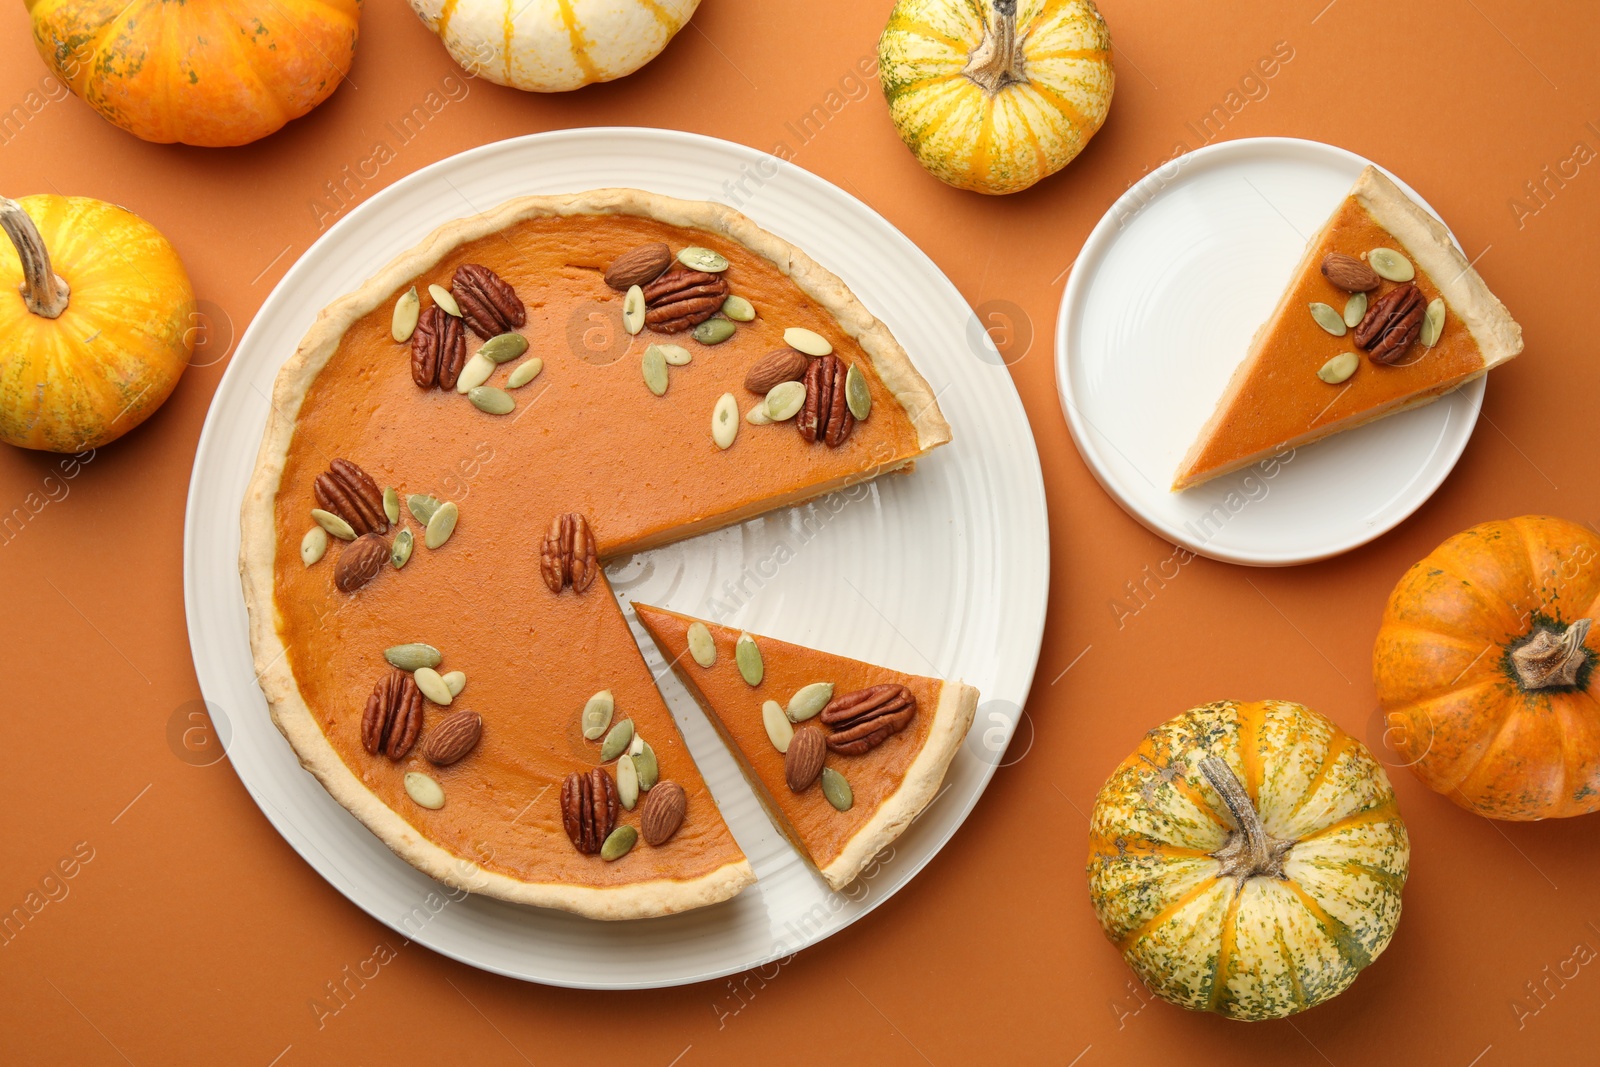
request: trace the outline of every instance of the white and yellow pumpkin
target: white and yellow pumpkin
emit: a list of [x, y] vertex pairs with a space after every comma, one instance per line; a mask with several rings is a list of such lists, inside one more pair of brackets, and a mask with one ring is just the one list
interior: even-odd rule
[[951, 186], [991, 194], [1016, 192], [1061, 169], [1079, 154], [1107, 118], [1114, 86], [1110, 33], [1092, 0], [898, 0], [878, 45], [880, 80], [900, 135], [926, 169]]
[[1387, 776], [1365, 747], [1322, 716], [1295, 702], [1222, 702], [1197, 707], [1151, 731], [1102, 788], [1092, 812], [1088, 872], [1092, 902], [1105, 932], [1151, 991], [1178, 1005], [1247, 1021], [1289, 1016], [1339, 994], [1386, 948], [1397, 926], [1409, 863], [1409, 841]]
[[443, 42], [452, 56], [469, 74], [526, 91], [559, 92], [627, 76], [654, 59], [693, 15], [700, 0], [409, 0], [414, 11]]

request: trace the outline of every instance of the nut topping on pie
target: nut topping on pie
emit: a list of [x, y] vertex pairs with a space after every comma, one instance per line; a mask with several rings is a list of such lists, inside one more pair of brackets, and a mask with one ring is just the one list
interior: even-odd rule
[[591, 585], [599, 569], [593, 533], [585, 517], [578, 513], [567, 513], [553, 518], [543, 543], [541, 553], [541, 574], [548, 588], [558, 595], [568, 584], [576, 593], [582, 593]]
[[314, 496], [321, 508], [342, 518], [357, 535], [387, 532], [388, 523], [383, 504], [383, 494], [373, 479], [357, 465], [341, 458], [336, 458], [331, 462], [329, 471], [317, 476], [313, 484]]
[[381, 753], [396, 761], [402, 759], [411, 749], [421, 731], [423, 719], [423, 698], [410, 673], [395, 668], [379, 681], [369, 697], [361, 723], [361, 737], [363, 746], [368, 753], [374, 755]]
[[413, 380], [419, 388], [428, 389], [438, 385], [446, 390], [454, 389], [461, 369], [466, 360], [465, 334], [461, 320], [449, 314], [435, 303], [423, 311], [411, 339], [412, 351], [411, 367]]
[[641, 831], [646, 843], [652, 846], [659, 846], [667, 842], [677, 831], [684, 820], [687, 802], [685, 790], [677, 782], [663, 781], [654, 786], [647, 795], [641, 814]]
[[681, 332], [711, 318], [721, 307], [729, 292], [727, 280], [719, 274], [676, 268], [661, 276], [643, 289], [647, 310], [645, 321], [654, 331], [665, 333]]
[[659, 277], [673, 263], [673, 256], [668, 245], [663, 242], [652, 242], [638, 246], [618, 257], [605, 272], [604, 279], [608, 287], [623, 293], [634, 285], [645, 286]]
[[612, 777], [602, 768], [594, 768], [587, 777], [579, 772], [571, 772], [564, 781], [561, 796], [563, 827], [579, 853], [596, 855], [614, 827], [619, 806], [619, 798]]
[[801, 793], [811, 786], [821, 773], [826, 757], [827, 745], [822, 730], [814, 726], [806, 726], [796, 731], [784, 756], [784, 770], [786, 783], [792, 792]]
[[827, 739], [827, 748], [842, 755], [860, 755], [876, 747], [890, 736], [903, 730], [915, 717], [917, 710], [916, 698], [909, 688], [900, 684], [883, 684], [836, 697], [821, 711], [820, 720], [834, 731]]
[[756, 362], [747, 373], [743, 387], [753, 393], [764, 396], [781, 383], [800, 380], [805, 376], [809, 362], [803, 354], [788, 347], [774, 350]]
[[1369, 266], [1353, 256], [1339, 252], [1330, 252], [1323, 259], [1319, 270], [1330, 283], [1347, 292], [1367, 292], [1377, 288], [1381, 282], [1379, 275]]
[[1416, 285], [1408, 282], [1398, 286], [1372, 304], [1356, 329], [1354, 339], [1357, 346], [1368, 351], [1369, 358], [1377, 363], [1392, 364], [1397, 363], [1420, 334], [1426, 309], [1427, 301]]
[[827, 355], [811, 361], [804, 378], [807, 390], [804, 408], [796, 419], [797, 428], [804, 439], [813, 442], [822, 440], [830, 447], [838, 447], [849, 435], [856, 421], [847, 406], [846, 369], [837, 356]]
[[452, 280], [451, 289], [466, 322], [479, 337], [486, 340], [523, 326], [526, 321], [526, 308], [514, 289], [489, 268], [478, 264], [464, 264], [457, 268]]
[[458, 762], [471, 752], [480, 739], [482, 731], [482, 716], [468, 709], [452, 712], [429, 733], [422, 746], [422, 755], [435, 765], [444, 766]]
[[374, 533], [362, 535], [342, 550], [335, 567], [335, 585], [343, 593], [353, 593], [376, 577], [389, 559], [390, 550], [388, 544], [381, 535]]

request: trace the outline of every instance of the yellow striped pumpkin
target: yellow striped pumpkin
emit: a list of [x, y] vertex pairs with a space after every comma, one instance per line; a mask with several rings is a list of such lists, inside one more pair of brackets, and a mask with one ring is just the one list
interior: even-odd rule
[[1114, 87], [1110, 33], [1092, 0], [898, 0], [877, 48], [881, 81], [898, 132], [925, 168], [950, 186], [999, 195], [1021, 190], [1064, 167], [1084, 148], [1106, 119]]
[[1303, 1010], [1341, 993], [1387, 946], [1397, 925], [1409, 861], [1409, 843], [1388, 778], [1363, 745], [1316, 712], [1294, 702], [1221, 702], [1196, 707], [1155, 729], [1109, 779], [1093, 806], [1088, 873], [1092, 902], [1107, 936], [1152, 991], [1177, 1005], [1244, 1020], [1280, 1018]]
[[414, 11], [443, 42], [453, 58], [469, 73], [496, 83], [528, 91], [549, 92], [565, 91], [629, 75], [655, 58], [692, 16], [701, 0], [409, 0]]

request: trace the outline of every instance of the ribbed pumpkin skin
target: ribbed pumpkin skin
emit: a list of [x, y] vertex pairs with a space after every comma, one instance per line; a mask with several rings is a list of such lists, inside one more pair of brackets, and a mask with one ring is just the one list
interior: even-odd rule
[[[1321, 715], [1284, 700], [1243, 703], [1223, 701], [1194, 708], [1152, 731], [1102, 788], [1092, 812], [1088, 869], [1091, 898], [1104, 931], [1151, 990], [1175, 1004], [1243, 1020], [1278, 1018], [1306, 1009], [1343, 991], [1386, 947], [1397, 925], [1409, 861], [1409, 842], [1389, 781], [1364, 747]], [[1269, 835], [1295, 841], [1284, 861], [1284, 878], [1257, 875], [1237, 891], [1235, 878], [1219, 878], [1220, 862], [1211, 856], [1227, 842], [1235, 821], [1198, 766], [1206, 755], [1224, 759], [1254, 802]]]
[[187, 366], [193, 345], [194, 294], [177, 252], [151, 224], [122, 208], [93, 199], [40, 195], [18, 201], [34, 221], [52, 257], [53, 271], [71, 286], [70, 304], [59, 318], [48, 320], [29, 311], [18, 291], [24, 276], [15, 248], [0, 236], [0, 440], [23, 447], [75, 453], [106, 444], [137, 426], [167, 399]]
[[1575, 686], [1525, 691], [1507, 655], [1537, 627], [1563, 627], [1585, 617], [1600, 621], [1600, 537], [1578, 524], [1546, 516], [1483, 523], [1449, 539], [1405, 574], [1390, 597], [1374, 648], [1374, 680], [1397, 747], [1425, 783], [1470, 810], [1495, 819], [1527, 820], [1583, 814], [1600, 809], [1600, 680], [1594, 667], [1600, 656], [1600, 630], [1591, 630], [1584, 645], [1589, 656]]
[[456, 62], [470, 73], [496, 83], [527, 91], [550, 92], [566, 91], [631, 74], [657, 56], [695, 12], [700, 0], [426, 0], [409, 0], [413, 9], [429, 28], [439, 36]]
[[1015, 82], [991, 93], [963, 73], [972, 52], [982, 42], [993, 11], [990, 0], [898, 0], [877, 49], [881, 82], [897, 130], [923, 166], [943, 181], [958, 188], [991, 194], [1017, 192], [1062, 168], [1080, 152], [1105, 121], [1114, 88], [1110, 33], [1091, 0], [1019, 0], [1015, 30], [1023, 51], [1026, 82]]
[[362, 3], [354, 0], [27, 0], [37, 50], [55, 74], [107, 120], [147, 141], [213, 147], [242, 145], [264, 137], [316, 107], [338, 87], [352, 64]]

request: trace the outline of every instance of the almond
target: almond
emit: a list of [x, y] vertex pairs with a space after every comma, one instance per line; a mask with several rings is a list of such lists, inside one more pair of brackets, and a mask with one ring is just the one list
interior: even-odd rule
[[634, 285], [643, 286], [653, 281], [666, 271], [673, 261], [671, 251], [665, 243], [655, 242], [639, 246], [625, 253], [612, 263], [605, 273], [604, 279], [611, 288], [624, 292]]
[[460, 710], [448, 715], [430, 732], [424, 741], [421, 749], [423, 756], [435, 765], [444, 766], [458, 762], [473, 750], [481, 737], [482, 727], [482, 718], [476, 711]]
[[335, 569], [335, 583], [340, 592], [353, 593], [377, 576], [389, 558], [389, 545], [380, 534], [368, 533], [356, 539], [341, 551]]
[[784, 382], [797, 381], [804, 377], [809, 362], [802, 353], [790, 348], [782, 348], [770, 352], [751, 367], [744, 381], [744, 387], [750, 392], [764, 396], [774, 387]]
[[1342, 253], [1330, 252], [1324, 258], [1321, 264], [1321, 272], [1330, 283], [1347, 292], [1367, 292], [1378, 287], [1381, 280], [1378, 274], [1368, 265], [1353, 257]]
[[796, 731], [785, 754], [784, 763], [786, 782], [792, 792], [801, 793], [811, 786], [821, 773], [826, 755], [826, 741], [823, 731], [815, 726], [807, 726]]
[[686, 809], [686, 794], [681, 785], [672, 781], [661, 781], [648, 793], [641, 812], [641, 832], [648, 845], [657, 846], [665, 843], [675, 834], [684, 820]]

